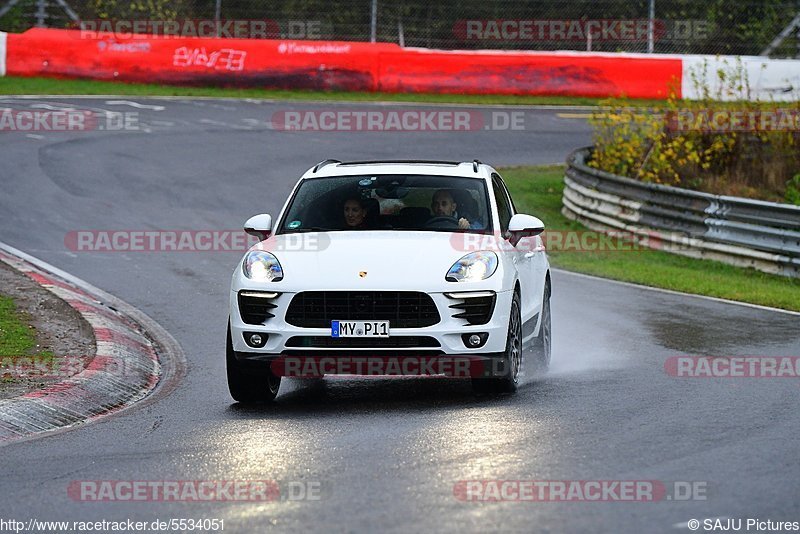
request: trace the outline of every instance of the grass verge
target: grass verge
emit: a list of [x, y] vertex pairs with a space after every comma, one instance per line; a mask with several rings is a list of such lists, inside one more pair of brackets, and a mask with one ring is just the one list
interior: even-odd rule
[[[432, 104], [439, 103], [452, 103], [482, 105], [581, 105], [598, 106], [605, 99], [561, 96], [505, 95], [430, 94], [295, 90], [281, 90], [254, 88], [194, 87], [85, 80], [74, 80], [34, 77], [0, 77], [0, 94], [11, 95], [98, 95], [163, 96], [213, 97], [309, 101], [356, 101], [407, 102]], [[663, 106], [665, 101], [655, 100], [633, 99], [628, 103], [632, 106]]]
[[[556, 247], [547, 250], [552, 267], [623, 281], [689, 293], [716, 297], [796, 311], [800, 311], [800, 280], [767, 274], [751, 269], [744, 269], [713, 261], [700, 260], [656, 250], [593, 251], [560, 250]], [[584, 226], [561, 215], [564, 167], [558, 166], [532, 166], [505, 168], [502, 173], [514, 197], [518, 210], [535, 215], [543, 220], [549, 230], [587, 230]]]
[[[43, 352], [34, 356], [30, 353], [36, 344], [35, 333], [17, 310], [12, 298], [0, 295], [0, 359], [4, 363], [15, 363], [18, 359], [35, 357], [38, 362], [51, 362], [54, 356], [51, 352]], [[14, 373], [6, 372], [0, 366], [0, 381], [6, 383], [16, 381]]]

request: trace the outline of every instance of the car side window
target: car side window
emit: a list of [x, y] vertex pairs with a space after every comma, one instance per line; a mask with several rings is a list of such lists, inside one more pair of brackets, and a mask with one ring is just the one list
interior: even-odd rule
[[501, 232], [504, 234], [508, 229], [509, 223], [512, 216], [513, 209], [510, 203], [508, 195], [498, 175], [493, 175], [492, 180], [492, 186], [497, 205]]
[[512, 216], [518, 213], [516, 207], [508, 189], [503, 180], [498, 174], [494, 174], [495, 179], [498, 181], [506, 196], [509, 201], [509, 203], [511, 210], [511, 214]]

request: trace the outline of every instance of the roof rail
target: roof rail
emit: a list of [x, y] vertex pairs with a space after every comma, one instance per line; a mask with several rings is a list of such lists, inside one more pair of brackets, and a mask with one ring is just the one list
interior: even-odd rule
[[473, 170], [476, 174], [478, 171], [478, 166], [482, 164], [482, 163], [480, 160], [476, 159], [474, 160], [473, 161]]
[[452, 161], [430, 160], [372, 160], [368, 161], [353, 161], [341, 163], [342, 166], [351, 165], [385, 164], [422, 164], [445, 165], [457, 166], [461, 163]]
[[320, 162], [314, 167], [312, 172], [315, 173], [320, 169], [325, 166], [329, 164], [337, 163], [341, 163], [341, 161], [334, 159], [327, 159]]

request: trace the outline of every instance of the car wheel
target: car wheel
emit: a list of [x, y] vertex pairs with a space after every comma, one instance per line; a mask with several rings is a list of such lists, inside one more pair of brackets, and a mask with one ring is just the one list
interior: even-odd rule
[[506, 348], [501, 358], [492, 369], [492, 378], [473, 378], [473, 390], [478, 393], [511, 393], [516, 391], [522, 362], [522, 336], [520, 302], [519, 294], [515, 292], [512, 301], [510, 312]]
[[230, 393], [234, 400], [244, 403], [271, 402], [276, 396], [280, 387], [281, 377], [273, 374], [268, 363], [258, 362], [249, 362], [245, 365], [237, 359], [236, 354], [233, 349], [230, 327], [229, 324], [227, 335], [226, 358], [227, 381]]
[[551, 359], [552, 341], [550, 298], [551, 291], [549, 283], [545, 286], [540, 329], [534, 345], [534, 370], [536, 374], [543, 374], [548, 370]]

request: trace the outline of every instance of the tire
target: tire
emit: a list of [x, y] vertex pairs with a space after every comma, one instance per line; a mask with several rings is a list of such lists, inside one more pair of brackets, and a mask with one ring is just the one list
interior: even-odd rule
[[550, 303], [550, 296], [551, 292], [549, 283], [545, 286], [541, 320], [539, 332], [534, 344], [533, 359], [533, 368], [535, 374], [543, 374], [547, 372], [551, 360], [552, 344], [551, 314]]
[[520, 302], [519, 294], [515, 292], [512, 300], [509, 318], [509, 324], [505, 351], [499, 361], [500, 365], [491, 367], [494, 375], [495, 370], [502, 372], [501, 376], [494, 376], [487, 378], [473, 378], [472, 383], [474, 392], [481, 394], [512, 393], [517, 389], [522, 361], [522, 336]]
[[228, 324], [226, 352], [226, 367], [229, 392], [233, 399], [241, 403], [261, 403], [273, 401], [277, 395], [280, 385], [281, 377], [273, 374], [268, 363], [258, 362], [249, 362], [245, 365], [237, 359], [236, 354], [233, 349], [230, 327]]

